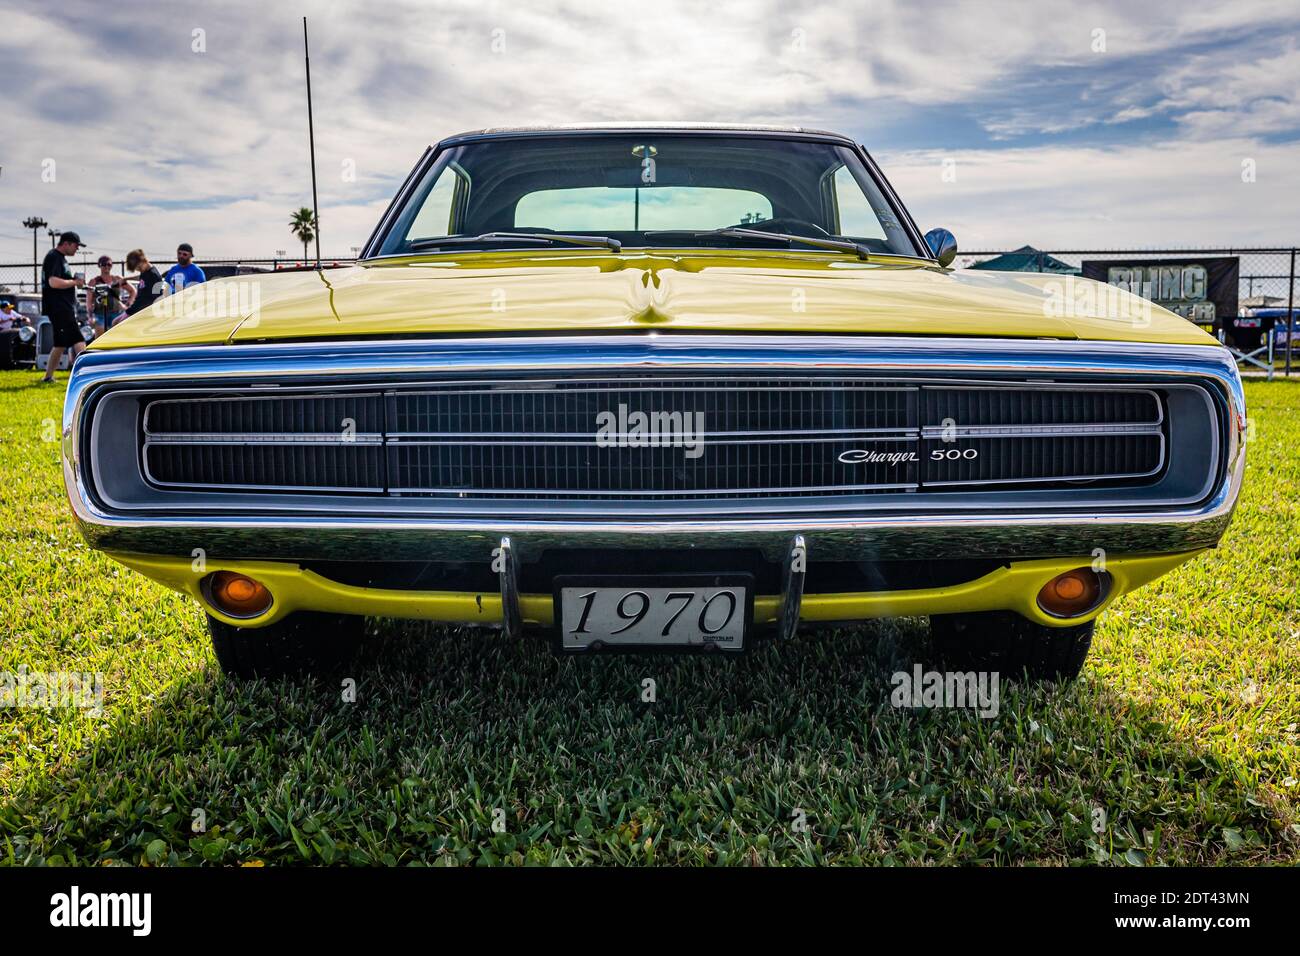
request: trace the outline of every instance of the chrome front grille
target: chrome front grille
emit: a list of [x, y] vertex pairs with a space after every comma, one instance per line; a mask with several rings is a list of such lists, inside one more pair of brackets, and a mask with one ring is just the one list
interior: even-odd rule
[[[650, 497], [662, 499], [677, 497], [796, 494], [845, 494], [915, 487], [913, 471], [884, 463], [852, 466], [838, 461], [838, 454], [855, 444], [851, 439], [760, 441], [737, 439], [709, 441], [698, 461], [684, 458], [682, 448], [596, 448], [593, 444], [544, 440], [506, 444], [402, 443], [394, 446], [392, 485], [394, 490], [428, 494], [467, 493], [518, 496]], [[906, 453], [915, 449], [915, 440], [873, 440], [872, 447], [887, 453]]]
[[931, 387], [922, 389], [923, 413], [927, 426], [952, 418], [960, 426], [1000, 427], [1060, 425], [1064, 426], [1101, 425], [1158, 426], [1163, 418], [1156, 394], [1142, 389], [1032, 388], [1008, 387]]
[[[1156, 391], [1139, 388], [1002, 384], [956, 386], [839, 378], [664, 378], [477, 382], [349, 392], [158, 397], [144, 401], [142, 455], [146, 479], [164, 488], [334, 493], [405, 497], [635, 500], [866, 495], [950, 491], [1002, 484], [1060, 489], [1084, 482], [1091, 488], [1138, 484], [1161, 473], [1166, 457], [1163, 404]], [[663, 443], [636, 431], [637, 416], [689, 427]], [[704, 425], [692, 447], [690, 423]]]
[[344, 431], [351, 422], [351, 431], [378, 436], [384, 428], [381, 393], [357, 394], [336, 394], [217, 397], [155, 401], [146, 406], [144, 425], [145, 438], [156, 437], [169, 440], [190, 436], [207, 440], [310, 440], [315, 436], [328, 440]]
[[386, 486], [384, 448], [379, 444], [353, 444], [294, 441], [251, 441], [244, 444], [188, 441], [152, 441], [145, 444], [145, 476], [156, 485], [254, 489], [268, 491], [296, 491], [303, 490], [382, 494]]
[[590, 440], [597, 414], [624, 406], [629, 413], [703, 413], [711, 436], [787, 436], [791, 434], [845, 431], [858, 433], [906, 431], [916, 426], [918, 391], [914, 388], [849, 381], [793, 381], [776, 379], [683, 381], [651, 380], [608, 382], [546, 382], [533, 387], [504, 386], [472, 388], [453, 387], [437, 391], [394, 393], [388, 399], [393, 436], [410, 437], [572, 438]]

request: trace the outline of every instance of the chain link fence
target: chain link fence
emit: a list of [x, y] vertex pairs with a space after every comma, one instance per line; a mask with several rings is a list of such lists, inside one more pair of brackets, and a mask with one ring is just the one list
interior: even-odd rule
[[[314, 264], [314, 259], [292, 258], [229, 258], [196, 260], [209, 279], [273, 271]], [[0, 263], [0, 293], [31, 293], [40, 291], [40, 263]], [[69, 265], [73, 272], [83, 272], [88, 279], [98, 272], [98, 254], [70, 257]], [[341, 257], [322, 257], [322, 264], [326, 266], [347, 265], [356, 260], [351, 256]], [[163, 274], [174, 264], [174, 260], [151, 259], [151, 264]], [[125, 274], [125, 267], [120, 258], [114, 258], [114, 274]], [[48, 250], [41, 249], [40, 253], [43, 257]]]
[[1010, 266], [1034, 272], [1081, 273], [1086, 262], [1095, 261], [1115, 264], [1129, 261], [1151, 263], [1161, 260], [1178, 263], [1201, 259], [1230, 258], [1238, 259], [1238, 282], [1236, 315], [1216, 315], [1212, 331], [1227, 344], [1234, 347], [1243, 366], [1271, 370], [1275, 368], [1291, 375], [1294, 364], [1300, 372], [1300, 284], [1297, 279], [1297, 247], [1093, 249], [1035, 249], [1028, 247], [1017, 250], [961, 251], [954, 265], [960, 268], [972, 268], [1007, 255]]
[[[1291, 375], [1294, 349], [1296, 364], [1300, 367], [1300, 330], [1295, 313], [1300, 303], [1300, 288], [1297, 284], [1297, 247], [1251, 248], [1076, 250], [1037, 249], [965, 251], [959, 254], [955, 266], [969, 268], [1002, 256], [1014, 257], [1011, 265], [1024, 271], [1078, 272], [1088, 260], [1142, 260], [1167, 259], [1173, 262], [1197, 258], [1232, 257], [1238, 260], [1237, 316], [1216, 316], [1215, 330], [1241, 351], [1274, 344], [1276, 355], [1269, 355], [1271, 364]], [[202, 260], [198, 263], [210, 278], [274, 271], [311, 264], [302, 258], [230, 258]], [[39, 266], [28, 262], [0, 263], [0, 294], [39, 292]], [[72, 268], [90, 277], [97, 273], [96, 255], [73, 259]], [[351, 256], [322, 259], [325, 266], [345, 265], [355, 261]], [[163, 273], [174, 263], [156, 260], [153, 264]], [[1247, 319], [1245, 331], [1232, 321], [1239, 317]], [[1252, 325], [1256, 310], [1267, 316]], [[123, 263], [115, 261], [114, 271], [122, 273]], [[1244, 338], [1234, 342], [1234, 333]], [[1249, 329], [1259, 329], [1253, 336]]]

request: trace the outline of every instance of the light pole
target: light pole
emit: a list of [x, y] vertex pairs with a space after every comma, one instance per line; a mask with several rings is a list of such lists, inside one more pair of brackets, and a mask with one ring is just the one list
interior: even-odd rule
[[39, 291], [37, 236], [39, 230], [48, 226], [46, 221], [38, 217], [33, 216], [26, 219], [22, 222], [23, 227], [32, 230], [33, 236], [33, 291]]

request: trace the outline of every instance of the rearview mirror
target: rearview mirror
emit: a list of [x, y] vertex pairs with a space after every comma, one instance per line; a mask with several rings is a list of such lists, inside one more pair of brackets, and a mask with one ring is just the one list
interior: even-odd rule
[[956, 239], [951, 232], [943, 228], [935, 228], [926, 233], [924, 238], [932, 254], [941, 266], [948, 267], [954, 260], [958, 250]]

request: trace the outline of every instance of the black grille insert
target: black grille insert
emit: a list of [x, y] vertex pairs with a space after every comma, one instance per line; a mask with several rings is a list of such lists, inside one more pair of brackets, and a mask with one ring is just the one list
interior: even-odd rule
[[694, 379], [667, 378], [460, 383], [414, 389], [146, 399], [142, 453], [148, 479], [164, 487], [468, 498], [594, 499], [615, 500], [840, 495], [940, 491], [1007, 484], [1053, 487], [1141, 482], [1161, 473], [1166, 457], [1162, 401], [1153, 390], [1111, 386], [929, 385], [842, 379]]

